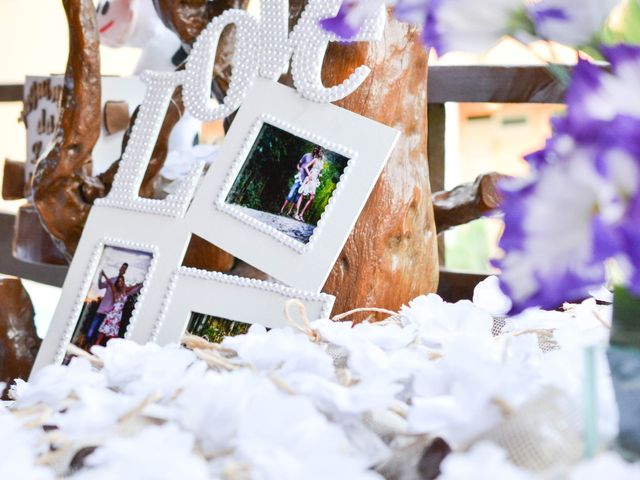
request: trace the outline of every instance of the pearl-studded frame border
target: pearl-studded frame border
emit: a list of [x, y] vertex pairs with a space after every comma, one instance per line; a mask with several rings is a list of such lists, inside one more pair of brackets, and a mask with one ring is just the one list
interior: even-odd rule
[[[254, 228], [271, 236], [288, 247], [299, 253], [304, 253], [310, 251], [321, 235], [326, 222], [330, 221], [332, 210], [341, 193], [344, 189], [354, 164], [358, 157], [357, 153], [343, 146], [334, 143], [320, 136], [296, 127], [269, 114], [262, 114], [255, 122], [246, 139], [244, 144], [226, 178], [224, 185], [217, 198], [215, 204], [218, 209], [232, 216]], [[331, 196], [309, 240], [306, 244], [297, 240], [270, 226], [244, 213], [237, 207], [225, 201], [237, 178], [244, 166], [262, 128], [265, 123], [283, 130], [290, 134], [308, 141], [348, 158], [347, 164], [334, 191]]]
[[[260, 323], [256, 320], [266, 319], [271, 321], [265, 327], [279, 327], [289, 325], [285, 316], [286, 301], [296, 299], [304, 304], [310, 319], [329, 318], [336, 298], [331, 295], [300, 290], [276, 283], [185, 267], [179, 267], [173, 275], [166, 293], [159, 317], [153, 328], [149, 340], [161, 344], [179, 341], [186, 329], [190, 316], [194, 312], [211, 315], [251, 324]], [[251, 298], [250, 304], [241, 300]]]
[[130, 338], [136, 322], [138, 314], [158, 261], [159, 252], [156, 246], [152, 245], [128, 241], [120, 239], [107, 237], [97, 243], [88, 262], [79, 292], [66, 324], [64, 330], [54, 357], [54, 363], [59, 365], [63, 361], [67, 347], [71, 341], [73, 333], [78, 322], [80, 313], [85, 299], [105, 248], [110, 247], [122, 248], [132, 250], [148, 253], [152, 256], [150, 264], [143, 281], [143, 286], [140, 291], [128, 325], [123, 338]]

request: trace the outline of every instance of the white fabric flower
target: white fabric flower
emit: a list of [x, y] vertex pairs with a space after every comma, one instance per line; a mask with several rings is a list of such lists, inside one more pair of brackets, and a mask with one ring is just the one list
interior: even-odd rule
[[145, 399], [141, 397], [134, 397], [118, 393], [106, 388], [85, 387], [76, 389], [77, 400], [70, 405], [63, 413], [56, 413], [52, 418], [51, 423], [58, 426], [63, 433], [78, 439], [97, 436], [101, 437], [109, 433], [110, 429], [115, 426], [119, 418], [139, 405]]
[[[287, 328], [269, 331], [254, 325], [247, 334], [225, 339], [223, 345], [238, 352], [237, 369], [222, 373], [206, 370], [193, 353], [177, 346], [137, 345], [125, 340], [110, 341], [107, 347], [93, 349], [106, 365], [99, 373], [83, 359], [74, 359], [69, 367], [57, 366], [42, 370], [31, 383], [17, 382], [18, 409], [42, 403], [56, 407], [48, 422], [78, 445], [99, 445], [73, 480], [124, 478], [146, 479], [238, 477], [265, 480], [381, 479], [369, 469], [388, 459], [389, 449], [379, 435], [424, 434], [442, 437], [456, 449], [463, 449], [504, 420], [505, 409], [518, 409], [546, 387], [557, 388], [578, 407], [583, 399], [584, 346], [605, 344], [612, 307], [599, 306], [592, 298], [561, 313], [531, 309], [507, 322], [506, 335], [491, 336], [492, 317], [472, 302], [445, 303], [436, 295], [420, 297], [402, 309], [401, 323], [356, 325], [317, 321], [311, 326], [328, 344]], [[51, 479], [48, 470], [40, 469], [29, 475], [43, 446], [43, 431], [26, 429], [0, 407], [0, 457], [7, 451], [14, 456], [4, 464], [0, 458], [0, 472], [9, 478]], [[531, 478], [505, 460], [504, 452], [491, 445], [481, 444], [462, 454], [452, 454], [443, 465], [441, 479], [476, 479], [479, 470], [493, 478]], [[604, 442], [616, 435], [617, 411], [604, 349], [596, 352], [595, 382], [598, 387], [598, 430]], [[158, 399], [141, 414], [165, 424], [132, 433], [147, 421], [119, 424], [117, 420], [150, 398]], [[545, 354], [540, 350], [537, 335], [525, 330], [552, 329], [559, 348]], [[372, 417], [400, 411], [406, 420], [392, 422], [380, 432]], [[495, 308], [497, 299], [488, 287], [477, 294], [476, 303]], [[596, 467], [626, 473], [627, 465], [602, 457]], [[335, 364], [326, 351], [334, 347], [346, 353], [346, 361]]]
[[162, 176], [169, 180], [178, 181], [184, 180], [197, 163], [204, 162], [207, 166], [214, 162], [220, 147], [216, 145], [195, 145], [187, 150], [173, 150], [168, 152], [166, 160], [160, 172]]
[[513, 357], [514, 361], [506, 361], [509, 357], [501, 358], [499, 350], [477, 342], [471, 337], [460, 337], [447, 345], [443, 351], [443, 358], [434, 364], [425, 367], [421, 372], [416, 374], [416, 379], [413, 385], [414, 395], [408, 417], [409, 429], [416, 433], [427, 433], [441, 436], [455, 447], [459, 447], [484, 432], [497, 425], [502, 419], [501, 404], [505, 404], [512, 408], [516, 408], [527, 400], [538, 389], [538, 373], [519, 358]]
[[336, 322], [324, 319], [312, 323], [312, 328], [318, 332], [325, 340], [335, 345], [342, 346], [348, 349], [355, 345], [368, 344], [372, 344], [377, 346], [384, 350], [396, 350], [405, 347], [415, 339], [416, 331], [410, 326], [402, 326], [395, 323], [373, 324], [368, 322], [364, 322], [354, 325], [350, 322]]
[[491, 443], [484, 442], [476, 445], [469, 451], [465, 453], [453, 453], [446, 457], [441, 466], [441, 474], [437, 480], [480, 480], [484, 479], [499, 480], [532, 480], [536, 477], [531, 473], [510, 463], [507, 458], [507, 454], [499, 447]]
[[511, 333], [529, 330], [546, 329], [550, 330], [555, 329], [564, 324], [567, 320], [567, 314], [559, 311], [546, 311], [536, 307], [532, 307], [525, 310], [518, 315], [507, 318], [501, 333]]
[[259, 392], [275, 390], [275, 386], [263, 376], [246, 370], [236, 372], [220, 374], [210, 372], [197, 382], [191, 382], [176, 400], [175, 419], [186, 429], [192, 432], [197, 436], [205, 453], [219, 452], [232, 448], [236, 445], [236, 435], [239, 421], [247, 411], [247, 406], [252, 397]]
[[365, 381], [377, 379], [382, 377], [389, 382], [402, 378], [405, 374], [392, 368], [391, 359], [390, 355], [382, 349], [372, 344], [356, 344], [352, 345], [348, 361], [348, 365], [353, 376], [361, 381]]
[[574, 305], [568, 314], [564, 315], [563, 321], [558, 323], [554, 332], [554, 338], [562, 348], [577, 348], [581, 349], [590, 346], [596, 346], [605, 347], [609, 340], [610, 330], [605, 325], [611, 325], [612, 306], [600, 307], [596, 304], [595, 299], [587, 299], [580, 304]]
[[606, 452], [590, 460], [583, 461], [571, 471], [568, 477], [571, 480], [600, 480], [604, 479], [627, 480], [637, 480], [640, 476], [640, 462], [636, 463], [630, 463], [623, 460], [620, 456], [610, 452]]
[[41, 466], [36, 465], [36, 457], [39, 453], [43, 453], [43, 444], [39, 442], [38, 430], [28, 430], [11, 414], [7, 412], [4, 408], [0, 408], [0, 479], [52, 480], [55, 478], [53, 471]]
[[599, 301], [604, 302], [613, 303], [613, 292], [605, 287], [606, 286], [602, 286], [596, 289], [589, 291], [589, 294], [595, 299]]
[[499, 284], [499, 280], [497, 276], [489, 276], [475, 287], [473, 295], [473, 304], [488, 313], [494, 316], [502, 316], [507, 314], [510, 310], [512, 306], [511, 300], [501, 291]]
[[174, 480], [178, 479], [201, 480], [209, 480], [205, 460], [193, 453], [195, 440], [192, 434], [182, 431], [174, 424], [148, 427], [134, 437], [111, 437], [92, 454], [86, 458], [84, 468], [70, 478], [74, 480]]
[[50, 365], [37, 372], [29, 383], [17, 378], [11, 389], [12, 394], [15, 399], [15, 407], [20, 408], [26, 408], [40, 403], [50, 406], [55, 409], [59, 407], [62, 402], [68, 398], [71, 393], [76, 392], [79, 388], [90, 387], [100, 388], [106, 384], [104, 375], [93, 368], [87, 360], [79, 358], [73, 358], [68, 366], [56, 365]]
[[240, 359], [251, 364], [259, 371], [276, 371], [285, 378], [288, 373], [299, 372], [313, 373], [329, 379], [335, 377], [332, 359], [317, 345], [310, 341], [306, 335], [295, 332], [289, 328], [273, 329], [268, 332], [252, 329], [247, 334], [225, 338], [221, 345], [237, 352]]
[[124, 393], [138, 396], [159, 395], [165, 400], [174, 396], [176, 392], [186, 384], [203, 376], [207, 368], [205, 363], [198, 361], [195, 355], [190, 351], [173, 344], [162, 347], [151, 343], [143, 346], [121, 339], [112, 339], [107, 347], [93, 347], [92, 352], [104, 361], [103, 371], [108, 381], [108, 385], [119, 389]]
[[356, 453], [340, 428], [331, 424], [313, 408], [312, 404], [305, 398], [289, 396], [274, 390], [262, 390], [247, 403], [247, 408], [239, 419], [238, 440], [238, 457], [251, 465], [251, 478], [262, 480], [299, 480], [303, 478], [307, 480], [344, 479], [365, 480], [382, 479], [379, 475], [369, 471], [365, 460]]
[[400, 312], [406, 325], [412, 325], [417, 328], [424, 344], [433, 347], [441, 347], [446, 343], [461, 335], [476, 337], [480, 341], [492, 338], [493, 317], [467, 300], [460, 301], [454, 304], [446, 303], [437, 294], [431, 294], [418, 297], [409, 303], [409, 307], [403, 306]]
[[298, 373], [287, 376], [287, 383], [296, 393], [308, 398], [322, 411], [330, 415], [347, 414], [358, 414], [372, 410], [386, 408], [396, 403], [396, 396], [404, 387], [397, 383], [390, 383], [382, 379], [374, 379], [364, 382], [360, 382], [350, 387], [345, 387], [316, 375]]

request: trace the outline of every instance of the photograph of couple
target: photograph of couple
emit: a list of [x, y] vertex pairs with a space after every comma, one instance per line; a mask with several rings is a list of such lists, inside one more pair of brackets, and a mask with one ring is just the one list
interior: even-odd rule
[[348, 158], [303, 138], [298, 137], [275, 126], [264, 123], [243, 166], [225, 200], [227, 204], [233, 205], [244, 213], [303, 243], [308, 243], [348, 163]]
[[[129, 249], [107, 246], [103, 252], [77, 322], [71, 341], [74, 345], [87, 351], [94, 345], [106, 345], [107, 341], [113, 338], [123, 338], [130, 321], [140, 291], [150, 266], [152, 258], [152, 254]], [[65, 364], [71, 359], [66, 357]]]

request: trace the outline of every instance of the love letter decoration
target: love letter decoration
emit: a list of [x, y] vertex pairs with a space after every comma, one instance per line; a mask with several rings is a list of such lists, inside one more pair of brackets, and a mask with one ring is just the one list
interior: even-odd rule
[[[319, 292], [399, 136], [398, 131], [329, 104], [353, 93], [371, 72], [366, 65], [358, 67], [341, 85], [323, 86], [320, 73], [328, 44], [339, 39], [319, 27], [320, 20], [336, 15], [343, 0], [310, 0], [294, 29], [288, 32], [288, 0], [260, 0], [260, 19], [243, 10], [228, 10], [212, 20], [194, 44], [184, 70], [173, 72], [145, 72], [141, 78], [147, 90], [109, 195], [94, 203], [64, 285], [63, 293], [34, 367], [34, 372], [49, 363], [67, 361], [69, 343], [86, 350], [118, 336], [138, 341], [177, 342], [184, 331], [201, 330], [204, 317], [214, 325], [228, 324], [235, 333], [239, 325], [262, 323], [269, 327], [285, 326], [284, 307], [287, 299], [300, 300], [311, 317], [328, 317], [335, 298]], [[218, 157], [202, 181], [203, 164], [195, 166], [176, 191], [163, 199], [142, 198], [138, 193], [174, 89], [181, 86], [187, 111], [202, 122], [221, 119], [240, 109]], [[190, 239], [194, 232], [265, 271], [284, 283], [261, 282], [180, 267]], [[226, 97], [217, 105], [210, 92], [216, 48], [224, 27], [235, 25], [236, 39], [232, 76]], [[373, 41], [381, 37], [387, 17], [383, 5], [351, 41]], [[290, 64], [295, 90], [276, 83]]]

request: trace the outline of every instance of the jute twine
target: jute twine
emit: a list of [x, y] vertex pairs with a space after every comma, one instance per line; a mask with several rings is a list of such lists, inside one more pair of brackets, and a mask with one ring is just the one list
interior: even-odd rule
[[[321, 336], [312, 326], [306, 311], [305, 305], [299, 299], [289, 299], [285, 305], [285, 316], [288, 323], [295, 329], [307, 335], [311, 341], [318, 342], [322, 340]], [[387, 321], [399, 317], [399, 313], [388, 309], [373, 307], [363, 307], [350, 310], [346, 312], [333, 316], [330, 320], [335, 322], [339, 322], [358, 313], [382, 313], [388, 315], [388, 317], [379, 321], [372, 322], [372, 324], [382, 325]], [[301, 321], [295, 319], [291, 312], [294, 307], [296, 309]]]

